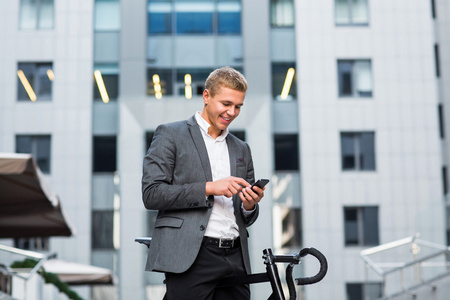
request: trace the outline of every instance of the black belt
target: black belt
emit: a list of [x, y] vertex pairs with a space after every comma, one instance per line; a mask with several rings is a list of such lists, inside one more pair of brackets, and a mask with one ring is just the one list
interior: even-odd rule
[[240, 247], [240, 239], [239, 237], [235, 239], [216, 238], [208, 237], [204, 237], [203, 240], [203, 245], [210, 245], [215, 246], [219, 248], [226, 248], [228, 249]]

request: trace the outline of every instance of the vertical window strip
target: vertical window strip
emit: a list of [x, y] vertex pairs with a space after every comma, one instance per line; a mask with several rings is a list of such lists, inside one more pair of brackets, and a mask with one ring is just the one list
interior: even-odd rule
[[443, 139], [445, 138], [445, 126], [444, 115], [443, 106], [444, 105], [440, 104], [438, 106], [438, 112], [439, 124], [439, 128], [440, 138]]
[[443, 190], [443, 194], [446, 195], [448, 194], [448, 175], [447, 166], [443, 166], [442, 169], [442, 176]]
[[439, 79], [440, 75], [440, 66], [439, 49], [439, 45], [437, 44], [435, 44], [434, 47], [435, 61], [435, 65], [436, 75]]
[[436, 19], [436, 9], [435, 0], [431, 0], [431, 8], [432, 18], [435, 19]]

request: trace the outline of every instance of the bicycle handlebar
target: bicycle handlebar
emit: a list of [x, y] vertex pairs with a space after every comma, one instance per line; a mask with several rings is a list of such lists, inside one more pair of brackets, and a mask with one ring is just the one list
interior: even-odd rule
[[327, 272], [328, 266], [327, 261], [325, 257], [321, 252], [314, 248], [304, 248], [299, 252], [300, 257], [303, 257], [309, 254], [313, 256], [319, 261], [320, 265], [320, 270], [315, 276], [302, 278], [296, 278], [295, 280], [298, 286], [299, 285], [304, 285], [313, 284], [318, 282], [323, 279]]

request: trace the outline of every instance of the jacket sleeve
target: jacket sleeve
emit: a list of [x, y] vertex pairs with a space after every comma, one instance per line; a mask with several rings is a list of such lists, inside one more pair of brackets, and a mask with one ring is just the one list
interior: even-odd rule
[[[197, 207], [207, 207], [210, 200], [206, 199], [205, 192], [206, 180], [201, 179], [205, 176], [196, 176], [195, 172], [200, 172], [194, 169], [186, 162], [180, 161], [180, 156], [179, 151], [186, 151], [180, 143], [180, 138], [177, 134], [178, 130], [167, 125], [160, 125], [156, 130], [150, 147], [144, 159], [143, 166], [142, 189], [142, 196], [144, 205], [147, 209], [156, 210], [166, 210], [189, 209]], [[185, 173], [193, 172], [193, 174], [179, 175], [178, 181], [174, 177], [175, 170], [188, 170]]]

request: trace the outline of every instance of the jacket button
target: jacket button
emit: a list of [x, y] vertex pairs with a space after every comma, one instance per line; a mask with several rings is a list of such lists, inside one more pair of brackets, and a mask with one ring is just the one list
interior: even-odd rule
[[201, 225], [200, 228], [201, 231], [204, 231], [205, 230], [205, 226], [203, 225]]

